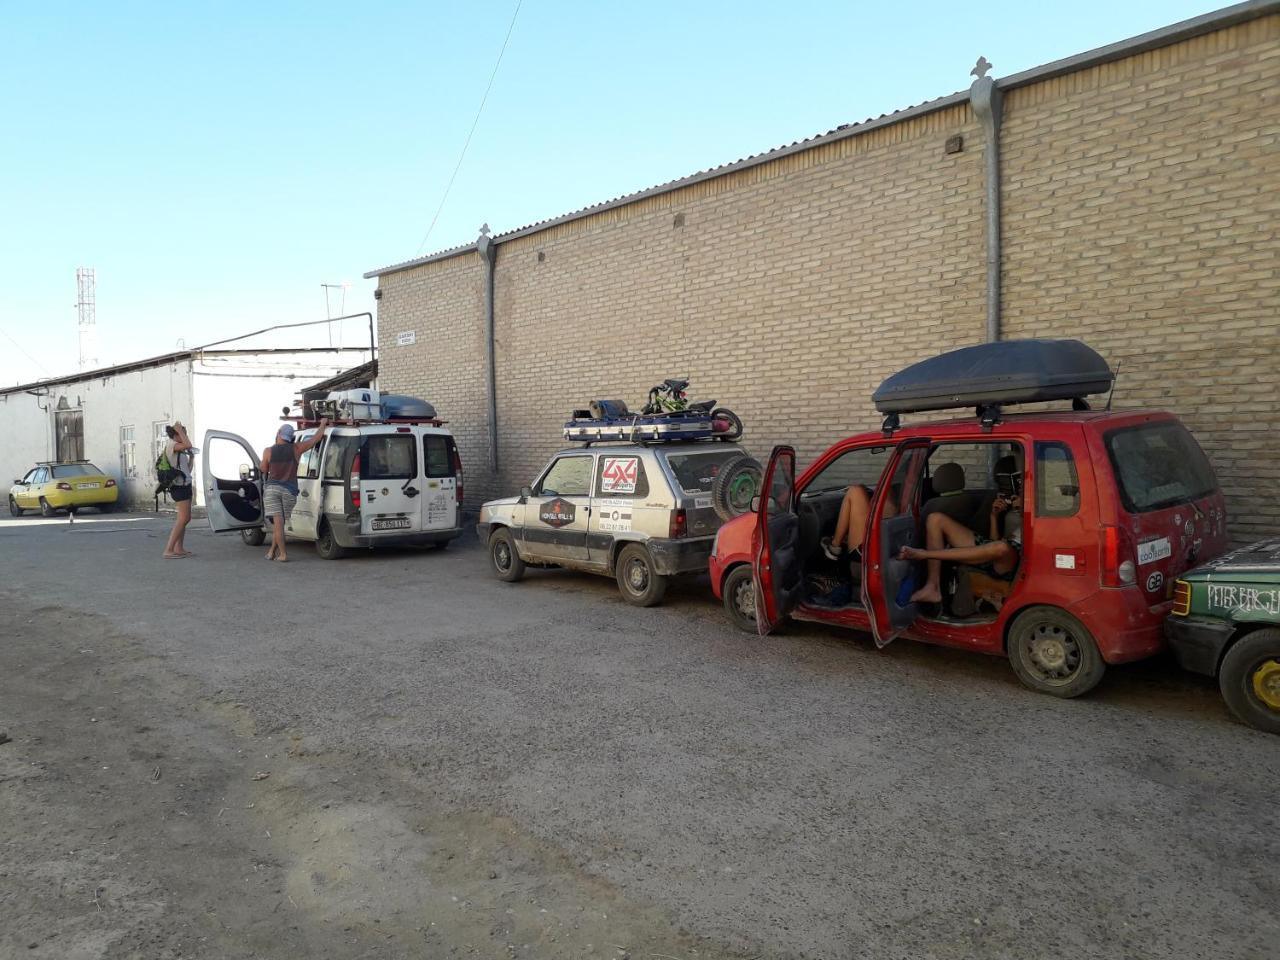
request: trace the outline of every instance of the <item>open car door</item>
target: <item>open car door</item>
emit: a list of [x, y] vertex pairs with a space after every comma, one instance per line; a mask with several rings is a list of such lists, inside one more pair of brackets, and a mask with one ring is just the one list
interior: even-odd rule
[[801, 561], [798, 550], [799, 532], [799, 518], [795, 508], [795, 450], [789, 446], [777, 446], [772, 451], [762, 484], [756, 527], [753, 536], [753, 577], [757, 628], [761, 635], [767, 634], [796, 606], [802, 590]]
[[209, 523], [214, 533], [259, 527], [263, 524], [262, 482], [255, 452], [244, 439], [234, 434], [209, 429], [204, 436], [201, 461], [202, 486]]
[[872, 501], [868, 534], [864, 549], [863, 604], [869, 612], [873, 634], [877, 647], [884, 647], [914, 622], [919, 613], [918, 604], [908, 602], [908, 597], [924, 583], [912, 575], [924, 567], [915, 562], [897, 559], [902, 546], [916, 546], [923, 531], [919, 531], [919, 486], [928, 457], [931, 441], [924, 439], [903, 442], [878, 484]]

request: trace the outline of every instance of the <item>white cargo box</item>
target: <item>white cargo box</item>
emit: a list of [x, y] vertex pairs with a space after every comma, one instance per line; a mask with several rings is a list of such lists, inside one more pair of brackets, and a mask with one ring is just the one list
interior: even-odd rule
[[352, 389], [340, 391], [330, 391], [327, 399], [332, 405], [338, 419], [351, 420], [377, 420], [382, 418], [381, 399], [379, 391], [367, 389]]

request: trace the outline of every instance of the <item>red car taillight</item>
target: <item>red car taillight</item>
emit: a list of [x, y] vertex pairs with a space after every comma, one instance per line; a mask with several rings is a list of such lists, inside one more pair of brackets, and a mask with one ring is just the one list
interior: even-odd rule
[[66, 482], [60, 482], [56, 484], [56, 488], [60, 490], [70, 491], [72, 488], [71, 484]]
[[349, 481], [351, 500], [353, 507], [357, 509], [361, 508], [361, 499], [359, 487], [360, 479], [360, 458], [358, 452], [353, 459]]
[[1136, 570], [1132, 540], [1123, 528], [1115, 526], [1103, 526], [1102, 561], [1100, 567], [1100, 584], [1105, 587], [1120, 587], [1134, 584], [1136, 577]]
[[463, 469], [461, 459], [455, 446], [452, 451], [452, 459], [455, 476], [455, 480], [456, 502], [460, 507], [463, 502], [464, 487], [463, 474]]
[[677, 509], [671, 516], [669, 531], [670, 538], [679, 538], [687, 535], [687, 512], [683, 509]]
[[1191, 586], [1186, 580], [1178, 580], [1175, 585], [1173, 595], [1173, 605], [1171, 613], [1176, 616], [1185, 616], [1189, 614], [1191, 605]]
[[107, 479], [104, 486], [108, 488], [117, 486], [115, 479]]

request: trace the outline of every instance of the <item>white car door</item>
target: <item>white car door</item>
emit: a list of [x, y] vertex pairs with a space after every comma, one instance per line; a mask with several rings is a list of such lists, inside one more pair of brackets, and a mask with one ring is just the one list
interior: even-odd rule
[[209, 523], [214, 533], [260, 527], [263, 522], [262, 480], [260, 476], [258, 455], [248, 443], [238, 435], [209, 429], [204, 436], [201, 461], [202, 484]]
[[[298, 497], [286, 528], [288, 534], [302, 539], [314, 541], [318, 535], [318, 522], [323, 510], [323, 491], [321, 477], [322, 450], [325, 440], [303, 453], [298, 462], [296, 480], [299, 490]], [[307, 431], [296, 438], [300, 443], [310, 438], [315, 431]]]
[[456, 460], [452, 438], [442, 433], [424, 433], [422, 437], [423, 457], [422, 529], [426, 531], [446, 530], [458, 527], [458, 485], [460, 481], [456, 471]]

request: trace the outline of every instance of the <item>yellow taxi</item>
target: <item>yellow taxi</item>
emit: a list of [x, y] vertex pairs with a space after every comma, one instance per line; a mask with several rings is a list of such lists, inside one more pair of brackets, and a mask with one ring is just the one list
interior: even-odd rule
[[82, 507], [95, 507], [105, 513], [115, 508], [119, 492], [117, 482], [88, 461], [38, 464], [10, 488], [8, 500], [10, 513], [14, 516], [20, 516], [24, 510], [39, 510], [46, 518], [65, 510], [77, 510]]

